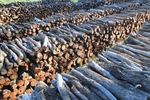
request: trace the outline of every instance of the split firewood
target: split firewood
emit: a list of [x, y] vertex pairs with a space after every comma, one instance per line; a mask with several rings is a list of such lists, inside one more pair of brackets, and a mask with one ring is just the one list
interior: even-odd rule
[[[13, 39], [11, 35], [12, 35], [11, 32], [14, 34], [18, 34], [13, 36], [16, 37], [25, 37], [29, 35], [33, 35], [37, 34], [36, 31], [42, 29], [40, 30], [44, 30], [49, 31], [51, 27], [55, 28], [56, 27], [60, 27], [64, 24], [68, 22], [70, 22], [76, 25], [80, 24], [87, 21], [92, 18], [99, 18], [113, 14], [117, 12], [119, 12], [125, 9], [134, 7], [140, 6], [141, 3], [140, 2], [138, 3], [133, 2], [131, 3], [127, 3], [123, 5], [117, 4], [119, 6], [108, 5], [104, 7], [100, 7], [96, 9], [99, 9], [94, 11], [94, 12], [91, 10], [85, 11], [81, 10], [77, 12], [78, 11], [71, 12], [69, 16], [68, 13], [64, 15], [59, 14], [55, 15], [52, 14], [51, 18], [48, 18], [44, 20], [40, 20], [43, 18], [38, 18], [36, 17], [42, 16], [40, 13], [44, 13], [43, 12], [43, 10], [39, 13], [38, 12], [35, 14], [31, 17], [32, 14], [28, 12], [29, 10], [26, 9], [31, 9], [30, 10], [32, 11], [34, 7], [33, 8], [28, 6], [27, 8], [24, 8], [24, 6], [20, 7], [22, 8], [22, 14], [25, 11], [26, 13], [22, 15], [24, 15], [26, 16], [25, 18], [19, 14], [17, 19], [22, 22], [23, 21], [27, 22], [26, 21], [28, 20], [25, 20], [26, 18], [30, 20], [30, 18], [33, 19], [35, 19], [35, 21], [33, 21], [28, 24], [29, 23], [18, 24], [16, 25], [12, 23], [11, 22], [9, 26], [8, 24], [6, 28], [8, 28], [10, 29], [9, 33], [11, 34], [8, 34], [8, 31], [6, 36], [4, 36], [4, 33], [2, 36], [9, 40], [9, 39]], [[38, 7], [34, 5], [36, 9], [42, 7], [42, 8], [40, 9], [44, 9], [43, 6], [38, 6]], [[81, 32], [86, 32], [88, 31], [82, 30], [81, 29], [81, 28], [75, 28], [79, 30], [80, 29]], [[47, 12], [48, 13], [48, 11], [51, 16], [51, 14], [52, 10], [46, 10]], [[51, 8], [48, 4], [46, 7], [47, 9], [47, 7], [51, 9]], [[107, 12], [109, 14], [103, 14], [103, 12]], [[12, 18], [9, 15], [9, 17], [7, 16], [8, 19]], [[12, 20], [7, 20], [9, 21], [13, 20], [14, 22], [14, 19], [10, 19]], [[33, 18], [34, 15], [35, 15], [36, 18]], [[4, 23], [10, 23], [4, 21]], [[23, 33], [23, 35], [22, 35], [18, 33]], [[9, 11], [11, 9], [6, 9], [7, 10]], [[5, 13], [5, 9], [4, 11], [2, 14]], [[18, 31], [14, 30], [16, 29], [20, 31]], [[124, 9], [120, 9], [120, 8], [124, 8]], [[104, 11], [102, 10], [100, 9], [104, 9]], [[8, 30], [5, 29], [7, 32]], [[14, 10], [17, 11], [19, 11], [18, 10]], [[114, 19], [115, 18], [111, 19], [114, 20]], [[18, 7], [16, 8], [18, 9]], [[38, 9], [37, 11], [39, 11]], [[4, 28], [2, 29], [4, 30]], [[45, 13], [45, 10], [44, 11]], [[18, 19], [19, 18], [21, 19]]]

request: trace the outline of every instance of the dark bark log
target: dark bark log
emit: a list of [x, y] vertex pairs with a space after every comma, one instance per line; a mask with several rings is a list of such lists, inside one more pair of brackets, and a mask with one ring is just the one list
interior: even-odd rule
[[17, 54], [17, 55], [21, 60], [25, 57], [24, 56], [21, 51], [14, 47], [13, 45], [7, 44], [8, 47], [10, 47], [11, 51], [12, 49], [14, 53]]
[[13, 46], [19, 50], [20, 50], [23, 55], [24, 56], [23, 61], [28, 62], [29, 62], [29, 59], [28, 59], [26, 54], [24, 50], [23, 49], [18, 47], [14, 42], [9, 42], [9, 44], [13, 45]]
[[4, 63], [4, 58], [5, 58], [7, 54], [3, 51], [0, 49], [0, 69], [3, 67]]
[[4, 62], [5, 60], [5, 65], [7, 69], [9, 69], [13, 68], [13, 64], [6, 58], [5, 58]]
[[5, 43], [2, 44], [2, 45], [4, 49], [5, 50], [9, 53], [7, 54], [10, 54], [15, 61], [18, 62], [19, 60], [18, 56], [10, 49], [7, 47]]
[[15, 39], [15, 41], [16, 45], [20, 48], [25, 52], [31, 55], [34, 55], [34, 52], [22, 45], [21, 41], [20, 41], [17, 39]]

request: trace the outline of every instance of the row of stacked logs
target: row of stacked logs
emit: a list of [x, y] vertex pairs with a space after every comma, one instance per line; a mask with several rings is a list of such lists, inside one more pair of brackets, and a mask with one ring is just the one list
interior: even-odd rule
[[50, 84], [50, 81], [56, 77], [56, 72], [66, 72], [70, 71], [72, 67], [78, 66], [87, 62], [89, 58], [93, 56], [98, 54], [101, 50], [105, 49], [110, 46], [115, 44], [115, 42], [122, 40], [126, 38], [130, 32], [138, 30], [141, 26], [145, 20], [149, 20], [150, 16], [149, 11], [148, 13], [149, 6], [144, 5], [133, 10], [128, 10], [123, 12], [119, 14], [112, 15], [108, 17], [90, 20], [78, 26], [71, 23], [67, 23], [59, 28], [51, 28], [49, 32], [41, 31], [36, 35], [20, 39], [21, 38], [17, 38], [12, 41], [4, 41], [0, 46], [0, 57], [1, 55], [0, 64], [0, 88], [1, 94], [3, 99], [16, 99], [16, 96], [20, 95], [24, 95], [24, 92], [28, 93], [32, 92], [34, 88], [38, 81], [43, 81], [48, 84]]
[[[80, 2], [76, 3], [68, 2], [59, 2], [44, 4], [39, 3], [33, 4], [34, 3], [27, 5], [21, 5], [21, 4], [17, 6], [12, 6], [5, 8], [5, 6], [4, 5], [4, 10], [3, 8], [0, 14], [0, 20], [2, 24], [6, 24], [12, 22], [16, 23], [17, 22], [26, 22], [34, 20], [32, 19], [36, 17], [38, 17], [36, 18], [42, 19], [54, 14], [59, 13], [63, 14], [77, 10], [84, 9], [86, 10], [91, 8], [95, 8], [95, 7], [107, 4], [108, 2], [103, 0], [101, 1], [102, 0], [98, 0], [94, 2], [90, 1], [87, 3]], [[119, 0], [113, 0], [109, 1], [110, 5], [112, 3], [119, 2]], [[122, 2], [128, 1], [132, 1], [130, 0], [123, 0]]]
[[24, 23], [18, 24], [10, 23], [6, 25], [1, 25], [0, 28], [0, 42], [1, 42], [5, 40], [11, 40], [15, 38], [21, 38], [26, 37], [32, 35], [34, 36], [35, 35], [41, 30], [47, 31], [48, 32], [51, 28], [55, 28], [60, 27], [66, 23], [68, 23], [66, 22], [72, 23], [76, 25], [82, 24], [82, 23], [87, 21], [91, 19], [97, 18], [101, 18], [107, 16], [117, 13], [121, 12], [122, 10], [129, 9], [142, 5], [141, 4], [140, 2], [126, 2], [128, 3], [121, 4], [117, 4], [117, 6], [114, 4], [106, 6], [102, 7], [104, 6], [97, 7], [96, 9], [91, 9], [87, 11], [82, 10], [78, 11], [73, 11], [75, 12], [68, 13], [64, 15], [60, 14], [57, 14], [49, 17], [44, 20], [41, 20], [37, 18], [34, 18], [34, 21], [29, 23]]
[[48, 85], [41, 81], [37, 84], [34, 90], [31, 94], [25, 94], [23, 98], [23, 100], [27, 99], [32, 100], [36, 100], [37, 98], [40, 100], [44, 100], [42, 99], [49, 100], [56, 100], [54, 99], [61, 100], [106, 100], [130, 100], [128, 99], [135, 100], [149, 100], [150, 98], [150, 22], [146, 22], [143, 28], [137, 33], [138, 34], [132, 33], [127, 40], [123, 43], [119, 43], [114, 47], [110, 49], [107, 52], [103, 51], [99, 53], [98, 58], [95, 59], [90, 61], [89, 62], [86, 66], [76, 68], [76, 70], [74, 69], [68, 74], [64, 73], [58, 74], [60, 73], [56, 73], [56, 79], [55, 79], [51, 81], [52, 85]]

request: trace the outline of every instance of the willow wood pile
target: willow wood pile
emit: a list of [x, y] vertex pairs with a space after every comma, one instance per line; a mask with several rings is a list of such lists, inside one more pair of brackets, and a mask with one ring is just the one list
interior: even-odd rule
[[38, 81], [43, 81], [48, 84], [50, 84], [50, 81], [56, 77], [56, 72], [68, 72], [71, 68], [87, 62], [88, 58], [99, 53], [102, 50], [112, 45], [116, 42], [126, 38], [131, 31], [134, 31], [139, 29], [145, 20], [149, 20], [150, 15], [147, 9], [149, 9], [149, 4], [138, 7], [134, 10], [127, 10], [119, 14], [112, 15], [108, 17], [90, 20], [78, 26], [71, 23], [68, 23], [59, 28], [51, 28], [49, 32], [42, 31], [38, 31], [39, 35], [31, 36], [24, 38], [17, 38], [11, 41], [4, 41], [0, 47], [1, 61], [0, 65], [1, 69], [0, 74], [1, 72], [0, 81], [1, 85], [1, 89], [2, 98], [5, 99], [11, 98], [12, 99], [16, 99], [16, 96], [20, 95], [24, 95], [24, 92], [31, 93]]
[[149, 100], [150, 98], [150, 22], [146, 23], [145, 23], [144, 27], [137, 33], [139, 34], [132, 33], [128, 40], [127, 40], [122, 44], [118, 44], [113, 48], [106, 52], [103, 52], [99, 54], [97, 59], [94, 60], [96, 61], [90, 61], [87, 66], [82, 67], [78, 67], [76, 70], [72, 70], [69, 74], [61, 73], [63, 74], [56, 74], [56, 80], [51, 81], [53, 85], [50, 86], [50, 87], [43, 82], [39, 82], [35, 88], [34, 92], [33, 93], [28, 95], [26, 93], [23, 99], [24, 99], [28, 98], [34, 100], [38, 99], [41, 100], [55, 100], [53, 99], [62, 100], [97, 100], [118, 100], [116, 99], [123, 100]]
[[[74, 11], [82, 9], [87, 9], [94, 8], [98, 6], [104, 5], [110, 3], [110, 4], [113, 3], [120, 2], [119, 0], [112, 0], [108, 2], [109, 1], [100, 0], [98, 0], [94, 2], [90, 1], [87, 3], [80, 2], [76, 3], [66, 2], [50, 3], [43, 4], [39, 3], [24, 5], [25, 4], [20, 4], [4, 8], [1, 13], [0, 20], [2, 24], [6, 24], [12, 22], [27, 22], [33, 20], [33, 18], [38, 17], [36, 18], [42, 19], [47, 17], [51, 15], [53, 15], [57, 13], [65, 14], [65, 13]], [[125, 0], [121, 1], [121, 2], [130, 1], [132, 0]]]
[[114, 4], [106, 6], [100, 6], [95, 9], [91, 9], [87, 11], [82, 10], [78, 11], [75, 11], [70, 13], [64, 14], [66, 15], [58, 14], [54, 15], [47, 18], [43, 20], [37, 19], [39, 18], [34, 18], [34, 21], [29, 23], [24, 23], [16, 24], [12, 23], [5, 25], [1, 25], [0, 36], [0, 42], [2, 42], [4, 40], [11, 40], [15, 38], [21, 38], [33, 35], [35, 35], [41, 30], [48, 31], [52, 28], [55, 28], [60, 27], [66, 23], [72, 23], [76, 25], [82, 24], [82, 23], [87, 21], [91, 19], [104, 17], [107, 16], [117, 13], [121, 12], [122, 10], [129, 9], [139, 6], [143, 3], [140, 2], [126, 2], [128, 3], [120, 4]]

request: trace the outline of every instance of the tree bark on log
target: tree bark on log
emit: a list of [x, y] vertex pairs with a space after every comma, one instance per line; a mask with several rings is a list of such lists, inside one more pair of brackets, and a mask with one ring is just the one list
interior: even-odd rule
[[108, 71], [104, 69], [92, 60], [91, 60], [88, 65], [88, 66], [92, 68], [104, 76], [112, 80], [116, 80], [114, 76], [111, 75]]
[[[138, 72], [134, 71], [125, 69], [115, 65], [105, 64], [101, 66], [105, 67], [104, 68], [108, 70], [111, 74], [117, 78], [117, 79], [126, 81], [131, 84], [135, 86], [139, 84], [141, 85], [141, 87], [142, 90], [148, 92], [149, 94], [149, 81], [148, 83], [149, 80], [147, 76], [142, 74], [143, 73], [139, 73], [143, 71], [140, 71]], [[144, 85], [141, 84], [146, 84]]]
[[89, 85], [90, 86], [91, 85], [96, 88], [103, 92], [108, 98], [113, 100], [117, 100], [116, 97], [113, 96], [111, 92], [110, 92], [104, 87], [93, 80], [88, 78], [81, 73], [75, 70], [72, 70], [70, 74], [77, 77], [79, 80], [85, 84]]
[[[135, 94], [129, 90], [117, 84], [115, 81], [111, 80], [108, 79], [92, 71], [88, 69], [82, 68], [77, 68], [77, 70], [81, 72], [88, 77], [95, 80], [96, 81], [101, 84], [110, 91], [119, 99], [131, 99], [131, 100], [135, 99], [139, 100], [137, 99], [142, 99], [146, 100], [150, 95], [146, 94], [147, 93], [140, 95], [142, 94], [137, 93]], [[117, 93], [119, 92], [120, 94]], [[123, 90], [125, 91], [122, 91]]]

